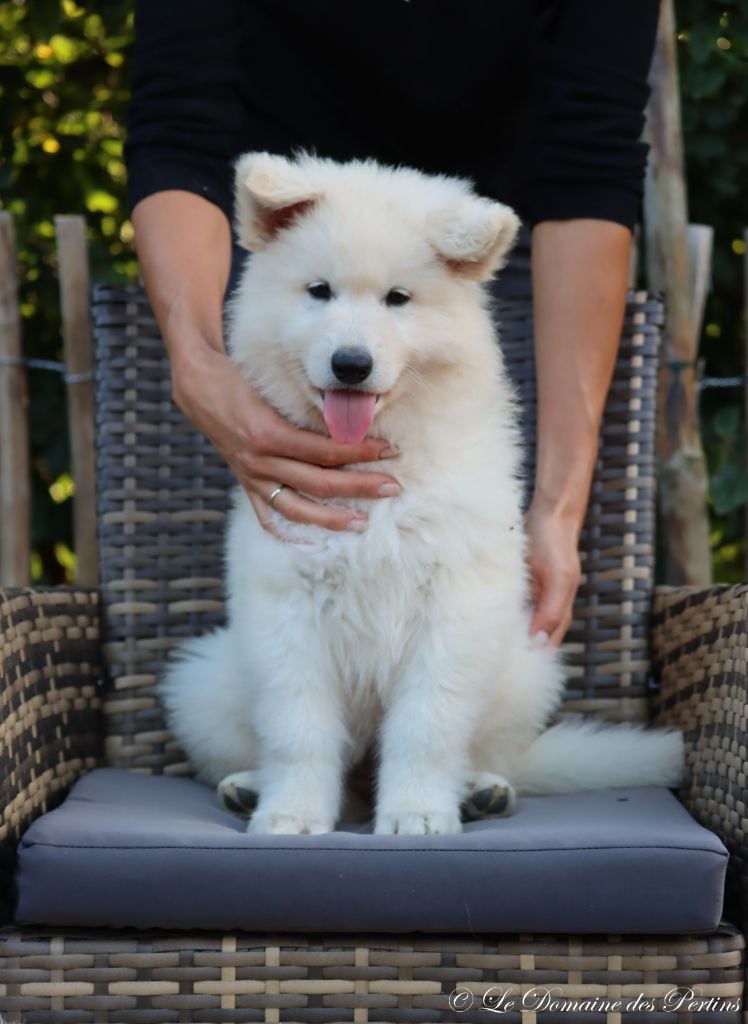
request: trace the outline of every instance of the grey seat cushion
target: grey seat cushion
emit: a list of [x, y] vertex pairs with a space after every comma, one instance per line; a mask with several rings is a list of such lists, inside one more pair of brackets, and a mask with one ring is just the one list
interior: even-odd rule
[[457, 836], [389, 837], [372, 835], [370, 828], [354, 825], [320, 837], [246, 835], [242, 821], [219, 808], [213, 791], [190, 779], [132, 774], [118, 769], [99, 769], [79, 781], [63, 805], [35, 822], [20, 843], [17, 920], [23, 924], [299, 931], [395, 931], [619, 933], [690, 933], [713, 930], [720, 920], [727, 852], [715, 835], [698, 825], [667, 789], [641, 788], [521, 799], [514, 817], [470, 824]]

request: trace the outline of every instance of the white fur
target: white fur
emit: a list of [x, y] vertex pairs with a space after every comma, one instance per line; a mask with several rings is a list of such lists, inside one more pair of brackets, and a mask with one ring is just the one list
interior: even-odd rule
[[[340, 344], [366, 346], [375, 360], [368, 386], [381, 395], [371, 433], [399, 446], [402, 455], [381, 465], [402, 484], [401, 496], [374, 501], [345, 501], [370, 516], [366, 533], [335, 533], [273, 517], [284, 542], [261, 529], [243, 491], [236, 494], [227, 540], [228, 628], [190, 643], [166, 676], [162, 690], [171, 725], [201, 778], [214, 784], [231, 773], [253, 771], [261, 797], [249, 827], [258, 832], [318, 832], [332, 830], [340, 812], [343, 774], [376, 739], [380, 750], [375, 829], [388, 834], [459, 831], [459, 803], [480, 773], [504, 776], [522, 792], [542, 792], [632, 784], [678, 784], [683, 752], [678, 734], [571, 724], [542, 733], [561, 698], [564, 677], [556, 653], [528, 641], [530, 616], [518, 474], [520, 451], [513, 398], [480, 285], [500, 264], [517, 231], [517, 217], [503, 205], [478, 198], [466, 182], [362, 161], [343, 165], [303, 155], [294, 160], [251, 153], [237, 165], [239, 238], [254, 249], [233, 306], [229, 351], [242, 370], [282, 414], [298, 425], [325, 433], [320, 392], [333, 383], [329, 357]], [[306, 294], [308, 282], [330, 281], [336, 298], [322, 303]], [[382, 298], [398, 285], [414, 296], [407, 306], [389, 307]]]

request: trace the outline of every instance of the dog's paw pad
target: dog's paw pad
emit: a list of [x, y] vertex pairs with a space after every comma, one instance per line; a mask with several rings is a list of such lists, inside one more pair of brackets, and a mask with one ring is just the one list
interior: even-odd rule
[[378, 817], [375, 830], [376, 834], [397, 835], [429, 835], [454, 834], [462, 831], [460, 819], [455, 812], [402, 812], [394, 814], [383, 814]]
[[227, 810], [237, 815], [243, 816], [247, 816], [248, 812], [228, 793], [220, 793], [220, 799], [221, 805]]
[[239, 804], [245, 812], [251, 813], [256, 808], [258, 800], [258, 794], [255, 790], [251, 790], [238, 786], [236, 788], [236, 797]]
[[257, 805], [258, 799], [257, 791], [235, 783], [225, 779], [218, 787], [217, 791], [219, 800], [225, 809], [242, 816], [249, 816], [254, 810]]
[[489, 817], [499, 817], [511, 815], [514, 811], [516, 800], [513, 789], [502, 786], [495, 785], [480, 790], [467, 797], [463, 803], [461, 809], [463, 821], [474, 821]]
[[306, 835], [324, 834], [333, 831], [335, 823], [304, 815], [297, 815], [292, 813], [274, 812], [256, 812], [251, 817], [247, 827], [247, 832], [251, 834]]

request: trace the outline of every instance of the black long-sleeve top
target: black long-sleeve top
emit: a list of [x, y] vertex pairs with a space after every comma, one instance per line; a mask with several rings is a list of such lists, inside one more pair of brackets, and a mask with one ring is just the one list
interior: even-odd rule
[[201, 194], [232, 216], [232, 160], [249, 149], [288, 153], [299, 146], [338, 159], [373, 156], [383, 162], [472, 177], [480, 192], [515, 206], [527, 222], [592, 216], [631, 226], [637, 221], [647, 149], [640, 140], [659, 0], [177, 0], [139, 0], [136, 10], [136, 53], [126, 152], [131, 206], [153, 192], [177, 188]]

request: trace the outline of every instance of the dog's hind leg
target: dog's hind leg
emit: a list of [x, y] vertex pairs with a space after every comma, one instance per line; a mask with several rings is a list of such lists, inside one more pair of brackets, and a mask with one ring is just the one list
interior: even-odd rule
[[255, 810], [259, 797], [259, 773], [254, 770], [231, 773], [218, 783], [217, 790], [219, 801], [227, 810], [248, 818]]
[[159, 694], [167, 710], [168, 723], [189, 759], [192, 767], [201, 780], [214, 787], [229, 774], [257, 767], [258, 742], [250, 722], [238, 658], [234, 650], [232, 638], [226, 628], [186, 642], [167, 668], [158, 686]]

